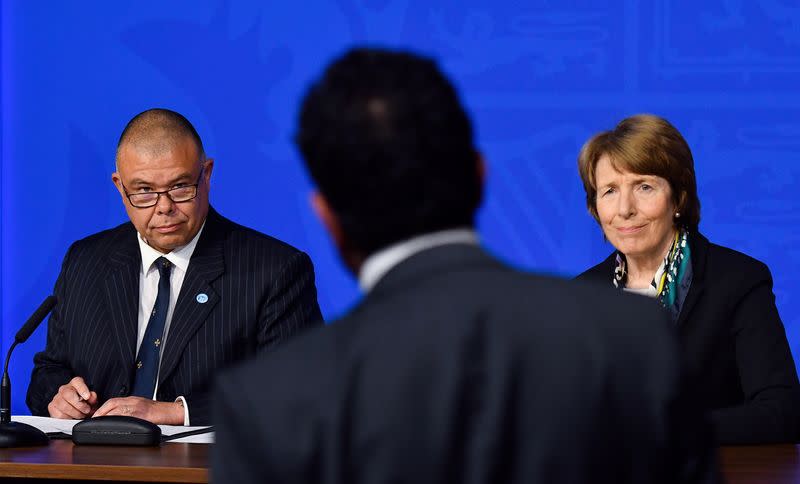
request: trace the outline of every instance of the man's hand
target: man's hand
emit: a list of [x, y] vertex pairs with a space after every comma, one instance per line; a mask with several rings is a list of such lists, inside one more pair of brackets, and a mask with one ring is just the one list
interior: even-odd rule
[[176, 402], [161, 402], [139, 397], [130, 397], [112, 398], [107, 401], [94, 413], [94, 417], [98, 417], [106, 415], [118, 415], [131, 416], [147, 420], [155, 424], [176, 425], [184, 425], [184, 411], [182, 406]]
[[96, 392], [90, 391], [84, 380], [80, 377], [75, 377], [68, 383], [60, 387], [58, 392], [48, 405], [48, 410], [51, 417], [65, 419], [83, 419], [92, 415], [97, 409], [98, 398]]

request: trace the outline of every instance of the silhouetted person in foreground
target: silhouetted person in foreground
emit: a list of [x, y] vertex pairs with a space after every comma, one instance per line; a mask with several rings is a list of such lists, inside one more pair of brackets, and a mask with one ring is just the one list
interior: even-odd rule
[[218, 425], [212, 461], [214, 482], [323, 483], [586, 483], [714, 482], [716, 473], [708, 426], [698, 409], [687, 406], [676, 341], [667, 318], [652, 301], [613, 290], [519, 272], [499, 262], [480, 248], [473, 221], [483, 195], [483, 160], [474, 145], [472, 127], [453, 87], [431, 60], [410, 53], [358, 48], [337, 59], [311, 87], [302, 104], [296, 139], [316, 187], [312, 206], [336, 244], [345, 264], [356, 274], [366, 297], [350, 312], [330, 326], [307, 332], [288, 344], [219, 378], [214, 418]]

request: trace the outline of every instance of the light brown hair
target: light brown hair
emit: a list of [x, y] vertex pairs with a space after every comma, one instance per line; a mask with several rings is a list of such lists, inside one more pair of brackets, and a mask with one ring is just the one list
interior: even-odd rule
[[688, 145], [678, 130], [664, 118], [649, 114], [640, 114], [623, 119], [613, 130], [601, 132], [588, 140], [581, 149], [578, 159], [578, 168], [585, 190], [587, 207], [591, 215], [599, 222], [596, 205], [597, 189], [595, 174], [597, 163], [603, 155], [607, 155], [613, 167], [619, 171], [626, 171], [642, 175], [654, 175], [664, 178], [669, 182], [673, 195], [673, 201], [680, 216], [674, 219], [675, 224], [693, 231], [697, 230], [700, 219], [700, 204], [697, 194], [693, 157]]

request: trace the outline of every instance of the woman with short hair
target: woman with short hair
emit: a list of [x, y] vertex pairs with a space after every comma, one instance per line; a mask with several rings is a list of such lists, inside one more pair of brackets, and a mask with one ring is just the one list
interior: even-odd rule
[[584, 145], [577, 161], [585, 190], [588, 210], [601, 227], [605, 237], [617, 250], [607, 258], [578, 277], [654, 298], [669, 312], [681, 339], [690, 372], [696, 377], [703, 405], [709, 410], [720, 444], [794, 442], [800, 441], [800, 389], [796, 369], [772, 292], [772, 277], [766, 265], [742, 253], [711, 243], [699, 232], [700, 210], [692, 155], [688, 145], [677, 129], [664, 119], [653, 115], [636, 115], [623, 120], [612, 130], [597, 134]]

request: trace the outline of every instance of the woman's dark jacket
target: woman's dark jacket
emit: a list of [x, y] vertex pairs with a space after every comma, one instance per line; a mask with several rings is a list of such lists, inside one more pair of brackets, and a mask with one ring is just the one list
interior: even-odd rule
[[[693, 276], [690, 288], [676, 323], [683, 344], [688, 369], [697, 380], [701, 401], [709, 410], [720, 444], [800, 442], [800, 387], [795, 366], [772, 291], [772, 277], [766, 265], [742, 253], [711, 243], [698, 232], [689, 235]], [[614, 253], [601, 263], [580, 275], [578, 279], [595, 281], [611, 285], [616, 262]]]

